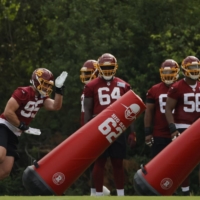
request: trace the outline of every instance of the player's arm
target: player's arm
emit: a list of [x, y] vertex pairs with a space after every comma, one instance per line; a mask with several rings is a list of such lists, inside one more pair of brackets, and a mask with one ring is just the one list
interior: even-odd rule
[[176, 104], [177, 104], [177, 100], [169, 97], [167, 97], [165, 112], [166, 119], [169, 125], [169, 127], [171, 135], [172, 138], [177, 137], [175, 136], [179, 135], [179, 132], [178, 132], [174, 123], [174, 118], [172, 113], [174, 108], [175, 108]]
[[53, 111], [59, 110], [61, 109], [63, 101], [64, 87], [64, 83], [68, 75], [69, 74], [65, 71], [61, 73], [60, 76], [57, 77], [55, 81], [55, 87], [56, 85], [55, 93], [55, 97], [54, 99], [48, 98], [45, 100], [44, 105], [45, 109], [50, 110], [55, 110]]
[[8, 100], [8, 101], [4, 110], [4, 113], [3, 113], [7, 121], [9, 122], [16, 127], [18, 127], [20, 124], [20, 122], [15, 112], [16, 112], [16, 111], [19, 107], [19, 105], [17, 101], [12, 97]]
[[85, 110], [84, 115], [84, 124], [85, 124], [92, 119], [93, 113], [93, 98], [89, 98], [85, 97], [84, 100], [84, 112]]
[[145, 137], [145, 142], [148, 146], [152, 146], [153, 141], [153, 137], [151, 128], [153, 120], [155, 109], [155, 104], [153, 103], [146, 103], [146, 108], [144, 116], [144, 121]]
[[47, 110], [51, 110], [53, 111], [60, 110], [62, 106], [63, 100], [63, 95], [55, 93], [55, 97], [54, 99], [48, 98], [44, 101], [44, 108]]

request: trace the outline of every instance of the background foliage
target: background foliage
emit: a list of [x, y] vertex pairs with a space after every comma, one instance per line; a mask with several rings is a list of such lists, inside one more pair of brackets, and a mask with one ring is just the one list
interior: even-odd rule
[[[62, 110], [48, 113], [42, 109], [31, 125], [39, 128], [43, 131], [40, 137], [23, 134], [20, 138], [20, 153], [21, 159], [17, 162], [10, 178], [0, 182], [0, 195], [28, 195], [21, 184], [21, 176], [24, 170], [34, 159], [38, 160], [79, 128], [80, 114], [80, 97], [83, 87], [79, 78], [79, 71], [84, 62], [89, 59], [96, 59], [104, 53], [108, 52], [116, 56], [119, 66], [117, 76], [129, 82], [136, 93], [144, 100], [146, 91], [154, 84], [160, 82], [158, 68], [165, 59], [170, 58], [175, 59], [180, 65], [185, 56], [192, 55], [199, 57], [200, 49], [200, 36], [199, 31], [200, 27], [199, 14], [200, 5], [198, 0], [161, 0], [111, 0], [107, 1], [101, 0], [36, 0], [32, 1], [22, 0], [0, 0], [0, 73], [1, 81], [0, 94], [1, 98], [0, 111], [3, 112], [5, 104], [16, 87], [29, 84], [29, 80], [33, 70], [39, 67], [44, 67], [50, 69], [56, 77], [64, 70], [68, 71], [69, 76], [66, 82], [66, 88]], [[136, 122], [137, 140], [137, 145], [134, 151], [129, 149], [127, 153], [129, 163], [126, 166], [126, 195], [135, 195], [131, 179], [141, 163], [146, 163], [149, 159], [149, 148], [144, 144], [143, 121], [143, 114]], [[86, 172], [66, 191], [66, 195], [76, 195], [89, 194], [89, 178]], [[192, 190], [194, 195], [199, 195], [198, 169], [195, 169], [192, 175]], [[113, 183], [109, 183], [109, 188], [114, 192]], [[111, 181], [108, 173], [106, 181]], [[108, 162], [107, 170], [111, 170]]]

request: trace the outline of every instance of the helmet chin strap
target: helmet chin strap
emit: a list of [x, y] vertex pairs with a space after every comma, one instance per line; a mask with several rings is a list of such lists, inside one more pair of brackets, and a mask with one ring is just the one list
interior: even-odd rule
[[114, 77], [113, 75], [110, 79], [106, 79], [103, 75], [102, 78], [106, 81], [112, 81]]

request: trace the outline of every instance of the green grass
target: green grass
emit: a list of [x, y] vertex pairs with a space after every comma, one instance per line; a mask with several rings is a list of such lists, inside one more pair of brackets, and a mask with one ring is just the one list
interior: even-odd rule
[[100, 200], [98, 199], [103, 200], [185, 200], [187, 199], [192, 200], [196, 200], [200, 198], [200, 197], [196, 196], [157, 196], [126, 196], [122, 197], [114, 196], [98, 197], [84, 196], [0, 196], [0, 199], [7, 200]]

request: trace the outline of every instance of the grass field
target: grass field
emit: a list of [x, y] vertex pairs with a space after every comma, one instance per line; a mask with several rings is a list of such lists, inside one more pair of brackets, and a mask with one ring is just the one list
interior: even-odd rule
[[0, 199], [5, 200], [95, 200], [99, 199], [104, 200], [187, 200], [187, 199], [191, 200], [195, 200], [200, 199], [200, 197], [198, 196], [176, 196], [126, 196], [122, 197], [114, 196], [98, 197], [84, 196], [0, 196]]

